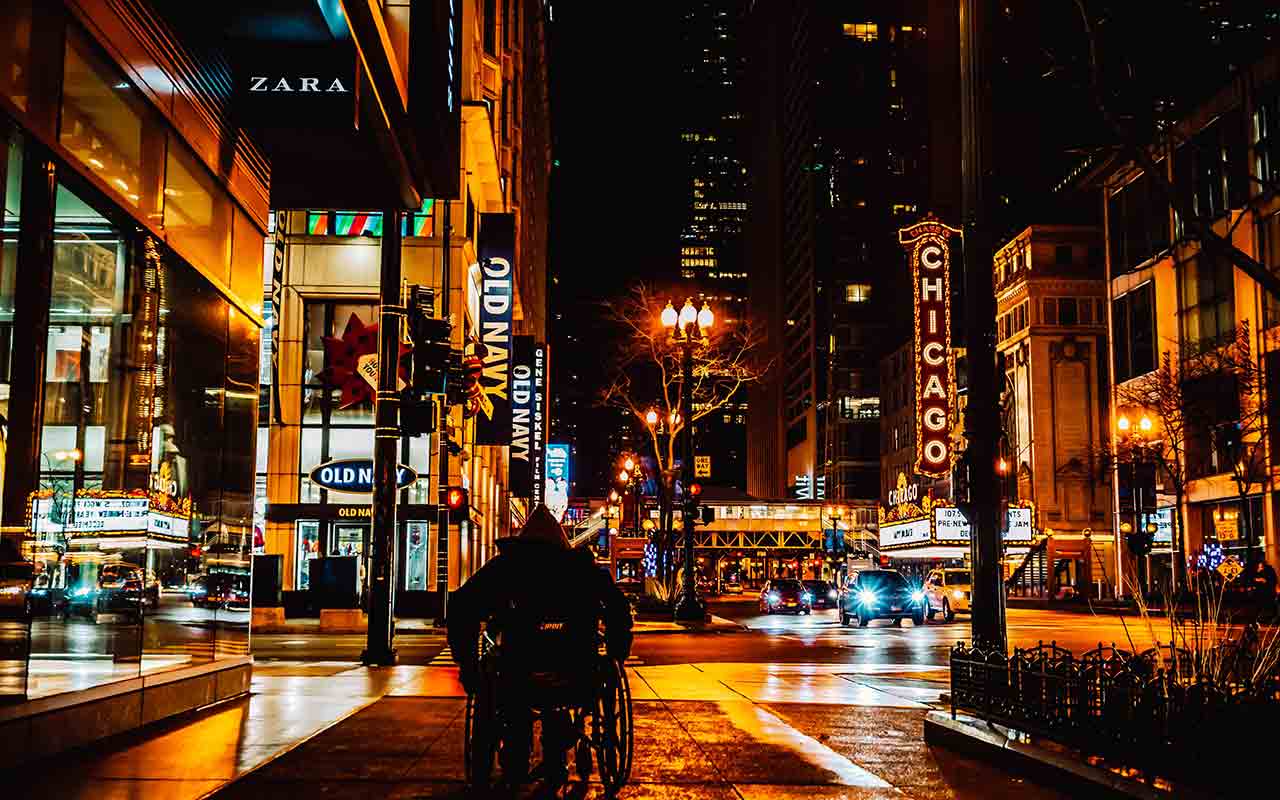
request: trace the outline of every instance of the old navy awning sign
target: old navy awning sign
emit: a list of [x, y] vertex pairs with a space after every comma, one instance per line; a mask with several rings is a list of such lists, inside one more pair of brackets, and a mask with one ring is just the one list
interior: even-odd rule
[[915, 333], [916, 449], [916, 473], [938, 478], [949, 476], [952, 462], [952, 441], [951, 432], [956, 383], [950, 332], [950, 239], [961, 231], [929, 218], [898, 231], [900, 243], [907, 249], [913, 275]]
[[[322, 488], [339, 492], [361, 494], [371, 494], [373, 490], [373, 461], [369, 459], [332, 460], [315, 467], [310, 474], [311, 481]], [[409, 466], [401, 464], [397, 466], [397, 487], [401, 489], [407, 488], [415, 483], [418, 478], [417, 472]]]

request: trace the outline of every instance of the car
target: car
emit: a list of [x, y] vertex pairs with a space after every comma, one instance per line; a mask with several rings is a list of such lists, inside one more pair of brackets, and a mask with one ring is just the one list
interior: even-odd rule
[[824, 580], [805, 580], [803, 584], [812, 597], [811, 606], [815, 608], [835, 608], [838, 604], [838, 592], [830, 583]]
[[146, 593], [149, 593], [143, 569], [136, 565], [125, 563], [102, 564], [97, 572], [97, 576], [68, 590], [62, 608], [62, 618], [67, 621], [74, 616], [81, 616], [96, 624], [100, 622], [103, 614], [120, 614], [135, 622], [140, 622]]
[[212, 609], [226, 608], [230, 609], [249, 607], [249, 576], [224, 573], [213, 573], [199, 577], [191, 592], [191, 601], [194, 606]]
[[848, 625], [855, 619], [862, 628], [877, 619], [892, 619], [895, 626], [900, 625], [903, 618], [911, 618], [916, 626], [924, 625], [926, 598], [922, 589], [911, 585], [903, 575], [895, 570], [877, 569], [860, 572], [848, 582], [840, 598], [840, 620], [843, 625]]
[[812, 610], [812, 595], [798, 579], [775, 579], [767, 581], [760, 595], [760, 609], [762, 613], [771, 614], [778, 612], [790, 612], [798, 614], [810, 614]]
[[971, 571], [967, 568], [944, 568], [935, 570], [929, 574], [924, 585], [924, 590], [926, 597], [926, 615], [931, 621], [939, 611], [947, 622], [953, 621], [957, 612], [969, 613], [971, 596]]
[[743, 593], [743, 588], [740, 582], [731, 580], [723, 582], [722, 590], [722, 594], [729, 595], [729, 594], [740, 595]]
[[33, 609], [32, 586], [35, 569], [34, 562], [14, 562], [0, 563], [0, 616], [8, 618], [29, 619], [32, 615]]

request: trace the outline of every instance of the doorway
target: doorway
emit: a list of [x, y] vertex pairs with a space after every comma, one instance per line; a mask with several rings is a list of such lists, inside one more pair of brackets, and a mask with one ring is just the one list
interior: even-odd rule
[[365, 545], [369, 532], [369, 524], [333, 522], [329, 539], [329, 556], [355, 556], [357, 566], [355, 592], [360, 597], [365, 581], [365, 562], [364, 557]]

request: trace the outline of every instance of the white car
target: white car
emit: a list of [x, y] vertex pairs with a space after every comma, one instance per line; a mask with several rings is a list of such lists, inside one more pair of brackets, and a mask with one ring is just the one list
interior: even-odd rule
[[946, 621], [953, 621], [957, 612], [970, 613], [971, 585], [971, 571], [967, 568], [946, 568], [933, 570], [929, 575], [924, 585], [927, 604], [926, 615], [931, 621], [940, 611]]

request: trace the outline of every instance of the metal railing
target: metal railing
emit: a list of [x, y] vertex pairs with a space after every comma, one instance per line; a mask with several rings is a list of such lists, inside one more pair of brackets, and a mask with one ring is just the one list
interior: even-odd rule
[[[1171, 644], [1136, 654], [1103, 644], [1079, 657], [1053, 643], [1015, 650], [1012, 656], [957, 644], [950, 653], [952, 717], [962, 710], [988, 721], [1075, 748], [1086, 755], [1101, 756], [1116, 764], [1140, 770], [1149, 781], [1154, 775], [1190, 784], [1212, 784], [1216, 789], [1265, 764], [1265, 731], [1274, 731], [1280, 722], [1280, 669], [1256, 648], [1257, 637], [1246, 637], [1197, 654]], [[1205, 761], [1207, 752], [1231, 755], [1220, 773]]]

